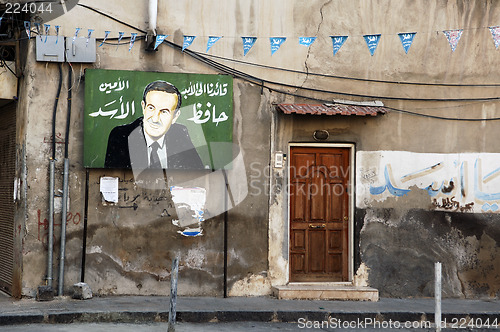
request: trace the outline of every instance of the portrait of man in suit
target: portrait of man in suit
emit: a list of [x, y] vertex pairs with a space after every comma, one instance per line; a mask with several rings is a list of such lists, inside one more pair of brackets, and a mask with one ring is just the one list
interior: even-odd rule
[[130, 123], [113, 128], [109, 136], [105, 159], [105, 168], [152, 169], [204, 169], [203, 163], [190, 138], [187, 128], [176, 122], [179, 117], [182, 99], [179, 90], [171, 83], [164, 81], [155, 81], [148, 84], [144, 90], [141, 103], [142, 112], [143, 116]]

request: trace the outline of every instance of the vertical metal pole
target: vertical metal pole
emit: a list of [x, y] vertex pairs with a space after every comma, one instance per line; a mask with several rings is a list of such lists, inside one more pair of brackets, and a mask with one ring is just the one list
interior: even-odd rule
[[[52, 157], [49, 162], [49, 173], [50, 171], [49, 180], [49, 210], [48, 231], [47, 244], [48, 248], [47, 257], [47, 275], [46, 277], [47, 281], [47, 286], [52, 287], [53, 275], [53, 240], [54, 218], [54, 189], [55, 167], [55, 161]], [[53, 139], [55, 140], [55, 136]]]
[[80, 281], [85, 283], [85, 274], [86, 256], [87, 234], [88, 211], [89, 191], [89, 169], [86, 169], [85, 195], [84, 219], [83, 234], [82, 239], [83, 237], [82, 249], [81, 272], [81, 277]]
[[68, 191], [69, 159], [65, 157], [64, 162], [63, 189], [62, 205], [61, 222], [61, 232], [60, 255], [59, 269], [58, 290], [58, 296], [63, 296], [64, 274], [65, 251], [66, 235], [67, 209]]
[[177, 255], [172, 262], [171, 277], [170, 303], [169, 315], [168, 332], [175, 332], [176, 312], [177, 291], [178, 271], [179, 259]]
[[441, 285], [442, 271], [442, 267], [440, 262], [436, 262], [435, 265], [435, 319], [436, 331], [441, 331]]
[[223, 260], [224, 258], [223, 267], [223, 297], [227, 299], [227, 288], [228, 256], [228, 232], [227, 228], [228, 224], [228, 188], [227, 177], [225, 169], [222, 170], [224, 177], [225, 182], [224, 205], [224, 218], [223, 229], [224, 227], [223, 234]]

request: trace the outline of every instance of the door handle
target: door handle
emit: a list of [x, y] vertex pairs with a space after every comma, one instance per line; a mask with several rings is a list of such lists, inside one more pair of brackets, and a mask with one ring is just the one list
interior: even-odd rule
[[326, 225], [325, 224], [319, 225], [314, 225], [310, 224], [309, 227], [309, 228], [314, 229], [326, 228]]

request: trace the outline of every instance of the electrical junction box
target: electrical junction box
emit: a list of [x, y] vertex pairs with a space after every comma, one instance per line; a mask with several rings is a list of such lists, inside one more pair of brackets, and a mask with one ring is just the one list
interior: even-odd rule
[[65, 53], [65, 38], [62, 36], [49, 36], [44, 35], [36, 37], [36, 60], [46, 62], [64, 62], [65, 60], [64, 51]]
[[91, 63], [96, 62], [96, 39], [94, 38], [81, 37], [77, 38], [70, 37], [66, 37], [66, 58], [67, 62], [74, 63]]
[[42, 35], [36, 37], [36, 60], [43, 62], [64, 62], [66, 61], [72, 63], [92, 63], [96, 61], [96, 39], [92, 38], [88, 39], [85, 37], [76, 38], [73, 42], [73, 37], [53, 36]]

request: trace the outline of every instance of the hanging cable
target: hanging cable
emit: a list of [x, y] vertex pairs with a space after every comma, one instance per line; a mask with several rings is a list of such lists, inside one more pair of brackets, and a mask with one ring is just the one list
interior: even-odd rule
[[280, 67], [276, 67], [260, 64], [239, 60], [203, 53], [205, 56], [231, 62], [245, 64], [243, 65], [254, 66], [269, 69], [281, 71], [306, 75], [347, 80], [378, 83], [403, 85], [432, 86], [455, 87], [500, 87], [500, 84], [495, 83], [475, 84], [442, 83], [409, 82], [403, 81], [399, 81], [381, 80], [361, 78], [342, 76], [309, 72], [302, 71], [284, 68]]
[[132, 25], [118, 19], [117, 19], [114, 17], [105, 13], [94, 8], [80, 3], [77, 4], [77, 5], [95, 12], [112, 20], [119, 23], [124, 25], [130, 28], [138, 31], [142, 33], [146, 34], [146, 31], [136, 27]]
[[[262, 85], [267, 84], [276, 85], [288, 88], [298, 89], [307, 91], [355, 97], [377, 99], [393, 100], [416, 101], [452, 102], [473, 101], [487, 101], [500, 100], [500, 97], [467, 98], [421, 98], [399, 97], [380, 96], [372, 95], [358, 94], [327, 90], [305, 87], [279, 82], [259, 78], [237, 70], [205, 57], [197, 52], [186, 49], [181, 51], [202, 62], [211, 67], [215, 68], [220, 71], [248, 81]], [[182, 50], [181, 46], [169, 41], [165, 41], [163, 42], [178, 50]], [[277, 90], [267, 86], [264, 87], [277, 91]]]
[[[332, 102], [325, 100], [296, 94], [266, 86], [264, 83], [278, 85], [291, 88], [323, 93], [375, 99], [395, 100], [418, 101], [452, 102], [473, 101], [481, 101], [483, 102], [500, 100], [500, 97], [476, 98], [450, 98], [446, 99], [390, 97], [356, 94], [347, 93], [302, 87], [263, 79], [254, 76], [234, 69], [207, 58], [200, 53], [189, 50], [182, 50], [182, 47], [172, 42], [165, 40], [164, 43], [191, 56], [197, 60], [221, 72], [264, 87], [271, 91], [275, 91], [284, 94], [311, 100], [326, 102]], [[376, 80], [311, 73], [306, 73], [309, 75], [314, 75], [342, 79], [381, 83], [402, 84], [439, 86], [478, 87], [493, 87], [500, 86], [500, 84], [460, 84], [438, 83], [405, 82], [393, 81]], [[451, 118], [428, 115], [410, 111], [407, 111], [395, 108], [389, 108], [394, 111], [421, 116], [444, 120], [467, 121], [482, 121], [499, 120], [500, 118], [475, 119], [473, 118]], [[125, 22], [110, 16], [96, 9], [82, 4], [77, 4], [124, 25], [146, 34], [146, 31], [131, 25]], [[264, 68], [282, 70], [286, 69], [273, 67], [262, 65], [257, 65]], [[300, 71], [286, 70], [297, 73], [305, 73]], [[244, 62], [237, 60], [231, 60], [235, 62]], [[145, 36], [137, 36], [140, 38], [145, 38]], [[247, 63], [251, 65], [256, 65], [258, 64]]]

